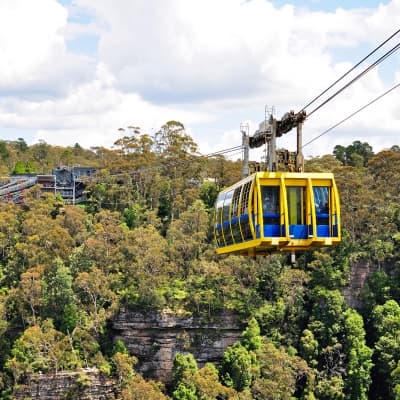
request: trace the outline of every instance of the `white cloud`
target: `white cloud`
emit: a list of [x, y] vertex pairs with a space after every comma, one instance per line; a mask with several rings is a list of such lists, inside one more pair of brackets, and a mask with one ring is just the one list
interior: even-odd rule
[[280, 27], [290, 22], [293, 12], [292, 6], [276, 10], [270, 3], [260, 0], [244, 3], [238, 0], [204, 1], [138, 1], [132, 2], [120, 1], [114, 2], [85, 0], [80, 2], [83, 6], [94, 5], [99, 20], [110, 28], [100, 37], [99, 52], [101, 59], [108, 64], [118, 79], [120, 89], [137, 91], [146, 98], [159, 102], [175, 102], [196, 100], [229, 98], [240, 95], [247, 96], [259, 93], [267, 86], [268, 80], [264, 80], [273, 64], [270, 60], [278, 59], [286, 45], [288, 32]]
[[[336, 76], [336, 67], [332, 48], [353, 48], [366, 41], [376, 45], [376, 40], [390, 32], [390, 24], [376, 24], [373, 11], [366, 9], [347, 10], [337, 9], [334, 13], [322, 12], [297, 12], [293, 6], [288, 5], [281, 8], [275, 8], [266, 0], [256, 0], [245, 2], [239, 0], [201, 1], [189, 0], [153, 1], [141, 0], [133, 2], [118, 0], [111, 3], [105, 0], [80, 0], [79, 3], [86, 7], [92, 6], [100, 22], [109, 28], [100, 36], [99, 51], [101, 59], [107, 64], [118, 79], [118, 87], [124, 91], [135, 91], [151, 101], [165, 103], [242, 98], [272, 97], [275, 104], [282, 103], [296, 104], [304, 100], [304, 92], [312, 94], [319, 87], [323, 87]], [[387, 17], [388, 10], [381, 6], [375, 13]]]
[[[171, 0], [167, 2], [163, 0], [76, 0], [66, 9], [52, 0], [24, 1], [20, 0], [4, 1], [0, 4], [0, 56], [9, 61], [0, 65], [0, 91], [8, 96], [0, 100], [0, 126], [33, 129], [36, 137], [56, 144], [111, 145], [119, 135], [118, 128], [134, 124], [151, 133], [171, 118], [183, 122], [205, 153], [241, 144], [239, 126], [242, 121], [250, 121], [253, 131], [264, 116], [264, 105], [276, 107], [277, 118], [290, 109], [298, 110], [385, 38], [399, 27], [400, 1], [394, 0], [370, 9], [338, 9], [334, 12], [315, 12], [300, 10], [291, 5], [276, 7], [266, 0], [243, 1], [239, 0]], [[349, 144], [354, 140], [368, 141], [376, 149], [398, 143], [399, 120], [398, 109], [399, 95], [397, 91], [308, 147], [309, 155], [330, 152], [336, 144]], [[391, 75], [383, 75], [382, 69], [376, 69], [306, 121], [304, 129], [305, 141], [320, 133], [387, 89], [400, 77], [399, 64], [393, 55]], [[98, 51], [86, 56], [71, 53], [65, 43], [88, 35], [98, 37]], [[293, 150], [295, 133], [283, 137], [281, 146], [289, 145]], [[78, 19], [81, 11], [86, 18]]]
[[44, 61], [46, 61], [50, 53], [57, 52], [62, 49], [63, 43], [62, 37], [57, 35], [57, 31], [62, 25], [66, 24], [66, 12], [61, 6], [51, 0], [35, 2], [19, 0], [9, 0], [0, 3], [0, 24], [1, 28], [0, 41], [1, 57], [2, 63], [0, 63], [2, 84], [7, 83], [16, 79], [23, 79], [27, 75], [32, 75], [32, 70], [38, 70]]
[[15, 95], [22, 97], [45, 97], [65, 93], [65, 90], [88, 76], [89, 60], [86, 56], [77, 56], [67, 53], [63, 37], [60, 32], [67, 24], [67, 11], [54, 0], [40, 0], [35, 2], [27, 0], [5, 0], [0, 2], [0, 89], [2, 94], [10, 96]]
[[83, 147], [100, 146], [109, 146], [121, 135], [117, 128], [132, 125], [143, 127], [144, 132], [150, 133], [152, 128], [157, 129], [173, 115], [179, 120], [195, 123], [208, 118], [206, 114], [180, 110], [169, 107], [162, 108], [150, 104], [142, 99], [136, 94], [125, 94], [121, 93], [113, 87], [115, 79], [103, 64], [99, 64], [93, 81], [81, 85], [63, 99], [46, 100], [41, 102], [25, 101], [17, 102], [10, 108], [14, 111], [7, 110], [5, 106], [0, 104], [0, 125], [7, 126], [17, 125], [21, 128], [31, 128], [36, 130], [35, 141], [42, 139], [49, 143], [56, 143], [62, 145], [69, 145], [79, 142]]

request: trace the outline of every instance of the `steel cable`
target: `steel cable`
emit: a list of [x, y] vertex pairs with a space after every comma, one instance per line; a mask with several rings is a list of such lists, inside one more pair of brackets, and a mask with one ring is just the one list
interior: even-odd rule
[[399, 42], [391, 49], [372, 64], [369, 66], [349, 82], [340, 89], [337, 91], [326, 100], [308, 114], [307, 117], [308, 118], [318, 110], [328, 103], [330, 101], [339, 94], [354, 83], [368, 72], [374, 68], [398, 50], [400, 49], [400, 42]]
[[312, 139], [302, 146], [302, 148], [303, 148], [310, 144], [321, 137], [340, 125], [360, 112], [366, 108], [382, 98], [400, 86], [400, 82], [385, 92], [368, 103], [345, 118], [320, 134]]
[[343, 79], [351, 72], [357, 68], [359, 66], [366, 60], [375, 53], [395, 36], [400, 32], [400, 29], [395, 32], [378, 46], [366, 56], [362, 59], [345, 73], [341, 76], [326, 89], [317, 96], [301, 109], [300, 112], [304, 111], [305, 109], [311, 105], [323, 95]]

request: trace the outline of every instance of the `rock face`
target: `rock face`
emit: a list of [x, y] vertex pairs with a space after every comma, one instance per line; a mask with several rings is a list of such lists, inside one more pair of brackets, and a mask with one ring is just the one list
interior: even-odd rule
[[114, 382], [106, 378], [95, 369], [87, 368], [77, 372], [65, 371], [49, 374], [32, 374], [27, 384], [18, 387], [13, 394], [13, 399], [20, 400], [30, 399], [35, 400], [57, 400], [61, 399], [78, 400], [112, 400], [116, 399]]
[[[226, 348], [238, 340], [244, 327], [242, 323], [232, 314], [224, 313], [211, 322], [190, 316], [177, 316], [170, 312], [144, 314], [123, 309], [114, 320], [112, 326], [115, 341], [121, 338], [130, 353], [139, 359], [138, 369], [144, 377], [159, 380], [167, 384], [171, 381], [173, 361], [177, 353], [192, 353], [201, 368], [206, 362], [216, 362], [220, 361]], [[96, 369], [87, 368], [79, 371], [63, 371], [55, 373], [39, 374], [32, 374], [25, 385], [21, 385], [13, 391], [13, 399], [20, 400], [30, 399], [35, 400], [55, 400], [62, 399], [75, 400], [113, 400], [118, 398], [115, 382], [105, 377]]]
[[349, 306], [357, 309], [361, 306], [360, 297], [361, 292], [365, 284], [368, 277], [372, 272], [376, 270], [376, 266], [372, 266], [364, 260], [359, 260], [351, 265], [350, 278], [348, 286], [344, 289], [343, 294], [346, 301]]
[[168, 312], [144, 314], [122, 309], [113, 322], [113, 328], [115, 332], [115, 340], [121, 339], [124, 343], [130, 354], [135, 356], [139, 359], [138, 368], [144, 377], [155, 379], [167, 383], [171, 381], [173, 361], [177, 353], [192, 353], [201, 368], [206, 362], [216, 362], [220, 361], [226, 348], [238, 340], [244, 327], [233, 314], [223, 314], [211, 322], [190, 316], [180, 317]]

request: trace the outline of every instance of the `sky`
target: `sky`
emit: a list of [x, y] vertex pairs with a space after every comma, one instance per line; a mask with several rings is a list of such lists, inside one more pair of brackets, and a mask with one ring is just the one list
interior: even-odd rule
[[[123, 135], [131, 135], [129, 126], [140, 127], [142, 132], [152, 135], [169, 120], [180, 121], [197, 143], [202, 155], [241, 145], [240, 126], [248, 126], [252, 135], [270, 111], [279, 119], [289, 110], [298, 111], [387, 38], [400, 28], [400, 0], [200, 0], [0, 0], [0, 140], [25, 139], [29, 145], [41, 140], [53, 145], [67, 146], [77, 143], [86, 148], [101, 146], [112, 148], [114, 142]], [[400, 87], [332, 131], [304, 147], [305, 157], [331, 154], [335, 145], [347, 146], [356, 140], [369, 143], [376, 152], [400, 143]], [[304, 144], [400, 82], [400, 51], [395, 53], [308, 118], [303, 126]], [[400, 33], [351, 75], [350, 79], [400, 41]], [[292, 131], [278, 140], [278, 147], [295, 151], [296, 132]], [[310, 113], [319, 103], [315, 103], [305, 110]], [[260, 153], [250, 154], [252, 159], [260, 157]]]

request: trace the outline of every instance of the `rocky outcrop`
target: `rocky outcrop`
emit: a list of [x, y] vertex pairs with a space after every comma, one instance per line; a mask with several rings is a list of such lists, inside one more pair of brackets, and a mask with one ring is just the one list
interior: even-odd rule
[[361, 305], [360, 296], [362, 290], [366, 283], [368, 277], [372, 272], [376, 270], [376, 267], [371, 265], [365, 260], [360, 260], [355, 262], [351, 265], [350, 276], [348, 286], [344, 289], [343, 294], [347, 304], [351, 307], [358, 309]]
[[20, 400], [30, 399], [35, 400], [57, 400], [62, 399], [75, 400], [113, 400], [117, 398], [115, 391], [115, 383], [105, 377], [96, 369], [88, 368], [78, 371], [64, 371], [48, 374], [33, 374], [29, 376], [26, 384], [18, 386], [14, 391], [13, 395], [13, 399]]
[[[167, 384], [171, 381], [173, 361], [177, 353], [192, 353], [201, 368], [206, 362], [219, 362], [226, 348], [238, 340], [244, 327], [234, 314], [224, 313], [213, 319], [206, 319], [190, 316], [179, 316], [170, 312], [144, 314], [122, 309], [113, 322], [112, 327], [114, 335], [114, 341], [121, 339], [131, 354], [137, 357], [139, 361], [137, 367], [144, 377], [159, 380]], [[77, 399], [82, 400], [113, 400], [118, 398], [115, 382], [103, 375], [96, 368], [87, 368], [79, 371], [62, 371], [55, 373], [31, 374], [25, 383], [14, 388], [13, 399], [20, 400], [30, 399], [39, 400]]]
[[179, 352], [184, 353], [192, 352], [200, 367], [207, 362], [216, 362], [220, 361], [226, 348], [238, 340], [244, 327], [233, 314], [224, 313], [211, 321], [191, 316], [178, 316], [170, 312], [144, 314], [122, 309], [113, 322], [113, 329], [115, 333], [115, 340], [121, 339], [124, 343], [130, 354], [135, 356], [139, 359], [138, 369], [145, 377], [155, 379], [167, 383], [171, 381], [174, 356]]

